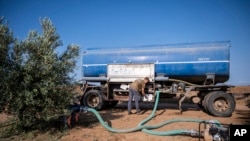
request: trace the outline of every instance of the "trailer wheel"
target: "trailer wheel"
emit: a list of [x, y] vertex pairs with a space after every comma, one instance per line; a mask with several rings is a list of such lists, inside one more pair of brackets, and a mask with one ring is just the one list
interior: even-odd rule
[[208, 103], [208, 99], [209, 99], [211, 95], [215, 95], [219, 92], [218, 91], [215, 91], [211, 92], [207, 94], [206, 95], [202, 101], [202, 105], [204, 109], [204, 111], [210, 114], [211, 114], [208, 110], [207, 105], [210, 105]]
[[203, 106], [204, 111], [208, 113], [209, 113], [206, 105], [207, 105], [207, 99], [209, 98], [207, 98], [209, 94], [207, 94], [202, 101], [201, 106], [202, 108]]
[[104, 106], [104, 100], [102, 95], [100, 91], [96, 90], [91, 90], [87, 92], [86, 92], [85, 96], [84, 94], [83, 102], [85, 106], [96, 109], [97, 110], [101, 110]]
[[215, 91], [217, 92], [212, 92], [205, 96], [204, 101], [204, 107], [207, 113], [208, 111], [211, 115], [219, 117], [227, 117], [231, 116], [235, 109], [235, 105], [236, 106], [234, 97], [232, 95], [222, 91]]

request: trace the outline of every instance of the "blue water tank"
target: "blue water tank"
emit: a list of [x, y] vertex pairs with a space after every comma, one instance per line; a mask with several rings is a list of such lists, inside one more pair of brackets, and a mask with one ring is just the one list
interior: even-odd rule
[[214, 74], [215, 78], [215, 83], [221, 83], [226, 82], [229, 78], [230, 56], [230, 42], [226, 41], [221, 42], [199, 43], [173, 44], [175, 45], [143, 46], [111, 48], [93, 48], [87, 49], [84, 53], [82, 57], [82, 69], [83, 77], [98, 77], [101, 75], [107, 75], [107, 64], [147, 63], [155, 63], [155, 75], [164, 75], [170, 78], [183, 80], [192, 83], [196, 83], [198, 84], [203, 83], [206, 78], [207, 74]]

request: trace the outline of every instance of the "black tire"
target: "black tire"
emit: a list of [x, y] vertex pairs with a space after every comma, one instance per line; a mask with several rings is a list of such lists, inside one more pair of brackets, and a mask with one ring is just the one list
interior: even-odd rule
[[207, 108], [207, 105], [208, 101], [207, 103], [208, 97], [208, 96], [214, 94], [212, 93], [217, 93], [215, 92], [211, 92], [207, 94], [206, 95], [202, 101], [202, 106], [204, 109], [204, 111], [210, 114], [210, 113]]
[[212, 92], [206, 95], [204, 99], [204, 105], [205, 111], [209, 112], [212, 115], [218, 117], [227, 117], [231, 116], [235, 109], [236, 104], [235, 101], [234, 97], [230, 94], [227, 93], [223, 91], [214, 91], [216, 92]]
[[211, 114], [208, 109], [207, 105], [211, 105], [212, 104], [208, 104], [208, 100], [210, 97], [210, 96], [215, 94], [215, 96], [218, 92], [222, 92], [220, 91], [214, 91], [212, 92], [211, 92], [207, 94], [206, 95], [204, 98], [203, 102], [202, 100], [202, 105], [204, 109], [204, 111], [210, 114]]
[[88, 107], [93, 108], [97, 110], [99, 110], [103, 109], [103, 108], [105, 104], [104, 105], [104, 100], [102, 95], [100, 91], [96, 90], [91, 90], [87, 92], [86, 92], [83, 98], [83, 104]]

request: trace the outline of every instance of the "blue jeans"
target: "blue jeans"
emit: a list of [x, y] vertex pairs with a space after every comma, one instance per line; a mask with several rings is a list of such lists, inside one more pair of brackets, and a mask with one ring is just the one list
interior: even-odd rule
[[140, 97], [140, 93], [139, 95], [138, 91], [135, 90], [130, 88], [129, 90], [129, 94], [128, 109], [129, 114], [131, 111], [131, 106], [133, 98], [134, 98], [136, 110], [138, 112], [140, 112], [139, 103]]

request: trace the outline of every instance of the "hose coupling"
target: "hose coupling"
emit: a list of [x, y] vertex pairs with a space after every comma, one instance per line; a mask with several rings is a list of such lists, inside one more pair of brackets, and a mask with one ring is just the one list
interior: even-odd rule
[[80, 106], [80, 112], [85, 113], [87, 113], [88, 109], [88, 107], [84, 106]]
[[198, 130], [192, 129], [188, 131], [189, 135], [191, 135], [193, 137], [199, 137], [200, 136], [200, 132]]

